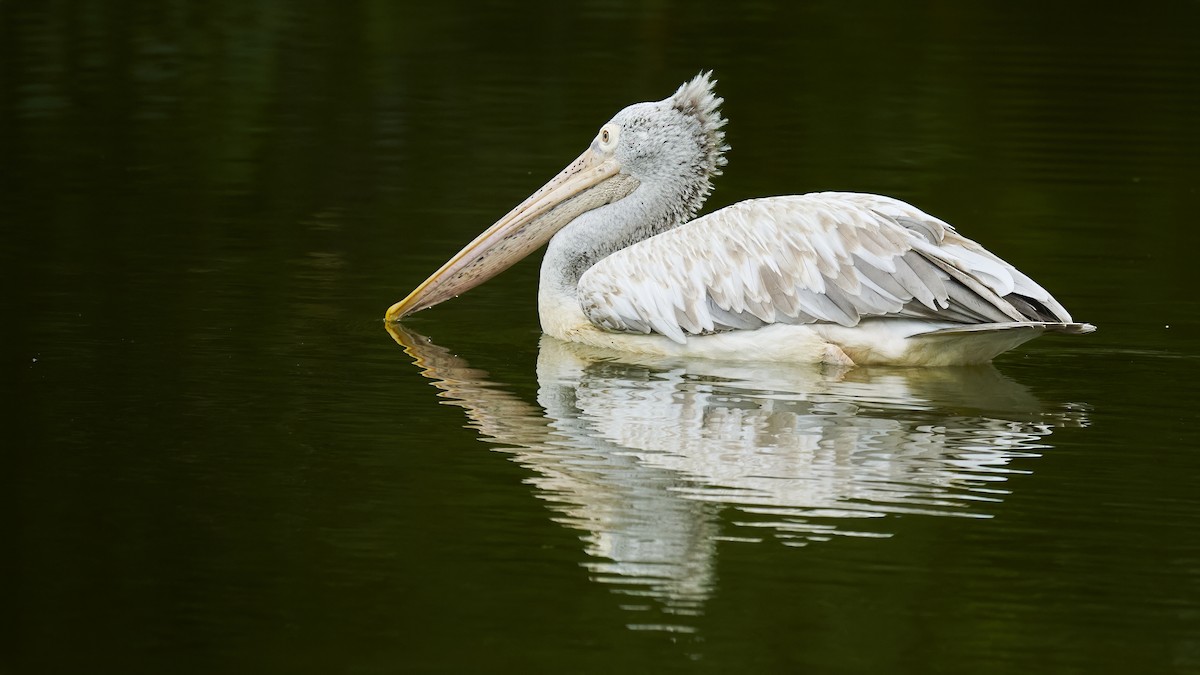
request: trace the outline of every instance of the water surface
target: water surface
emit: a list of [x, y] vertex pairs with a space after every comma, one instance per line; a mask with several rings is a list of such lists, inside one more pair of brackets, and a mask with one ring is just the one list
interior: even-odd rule
[[[1200, 373], [1193, 224], [1200, 174], [1200, 12], [1193, 2], [1111, 14], [1081, 5], [586, 3], [579, 6], [442, 3], [417, 14], [383, 1], [315, 5], [223, 3], [0, 3], [0, 277], [4, 282], [4, 406], [9, 419], [9, 621], [0, 669], [11, 673], [106, 672], [1192, 672], [1200, 669], [1200, 461], [1195, 409]], [[458, 248], [567, 163], [620, 106], [664, 96], [703, 67], [716, 69], [733, 149], [709, 208], [756, 196], [833, 189], [881, 192], [914, 202], [1015, 263], [1101, 331], [1084, 339], [1041, 339], [982, 368], [932, 370], [810, 368], [637, 360], [573, 349], [539, 335], [535, 303], [537, 265], [533, 260], [389, 333], [381, 313]]]

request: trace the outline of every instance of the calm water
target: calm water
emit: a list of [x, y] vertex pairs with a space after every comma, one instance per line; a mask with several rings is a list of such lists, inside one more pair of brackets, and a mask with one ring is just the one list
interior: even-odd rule
[[[1200, 163], [1200, 4], [1172, 1], [1110, 13], [1081, 3], [749, 3], [437, 3], [418, 15], [389, 3], [214, 2], [0, 3], [0, 277], [4, 281], [3, 392], [7, 421], [4, 673], [418, 672], [1157, 673], [1200, 672], [1200, 311], [1195, 284]], [[1046, 285], [1079, 318], [1101, 326], [1087, 339], [1043, 339], [984, 368], [839, 370], [694, 362], [637, 362], [576, 350], [539, 335], [534, 261], [389, 333], [380, 316], [440, 262], [579, 153], [602, 122], [627, 103], [662, 98], [703, 67], [717, 70], [733, 149], [710, 206], [771, 194], [841, 188], [893, 194], [948, 220]]]

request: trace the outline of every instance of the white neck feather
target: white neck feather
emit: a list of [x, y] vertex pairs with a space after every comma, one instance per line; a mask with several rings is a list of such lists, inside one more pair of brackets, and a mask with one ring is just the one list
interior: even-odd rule
[[626, 197], [607, 205], [583, 213], [566, 225], [550, 241], [542, 263], [540, 278], [540, 292], [576, 298], [576, 286], [583, 273], [611, 254], [657, 234], [673, 228], [690, 219], [700, 204], [687, 208], [685, 195], [689, 190], [680, 184], [648, 182], [642, 184]]

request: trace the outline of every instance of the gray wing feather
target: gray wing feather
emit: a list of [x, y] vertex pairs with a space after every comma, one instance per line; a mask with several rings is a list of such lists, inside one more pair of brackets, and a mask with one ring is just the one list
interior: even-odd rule
[[1028, 321], [1071, 322], [1069, 314], [1040, 285], [976, 243], [958, 234], [951, 226], [898, 200], [872, 195], [848, 193], [821, 193], [753, 200], [728, 207], [614, 253], [583, 273], [578, 286], [581, 307], [592, 323], [606, 330], [661, 334], [681, 343], [690, 335], [760, 327], [772, 323], [832, 323], [853, 327], [866, 317], [898, 317], [932, 319], [973, 324]]

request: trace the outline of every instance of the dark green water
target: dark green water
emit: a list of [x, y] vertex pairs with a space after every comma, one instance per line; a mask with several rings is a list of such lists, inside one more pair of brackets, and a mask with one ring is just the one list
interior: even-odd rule
[[[385, 2], [19, 2], [0, 0], [0, 262], [6, 466], [3, 673], [444, 672], [1184, 673], [1200, 671], [1200, 334], [1195, 278], [1200, 167], [1200, 4], [1174, 1], [1109, 10], [1085, 3], [542, 3], [440, 3], [417, 10]], [[539, 338], [533, 260], [462, 298], [412, 319], [397, 345], [381, 314], [459, 247], [582, 151], [597, 127], [627, 103], [662, 98], [700, 69], [716, 69], [733, 149], [710, 206], [763, 195], [835, 189], [890, 193], [948, 220], [1046, 285], [1079, 318], [1101, 326], [1089, 338], [1040, 340], [984, 369], [831, 371], [695, 363], [643, 364], [591, 359]]]

